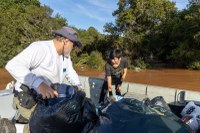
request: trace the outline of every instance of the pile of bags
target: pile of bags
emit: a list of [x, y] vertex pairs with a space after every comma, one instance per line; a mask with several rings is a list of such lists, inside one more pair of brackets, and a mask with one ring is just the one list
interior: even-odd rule
[[51, 133], [111, 133], [161, 133], [192, 133], [192, 130], [179, 118], [172, 113], [168, 107], [166, 103], [162, 97], [157, 97], [151, 100], [147, 99], [140, 101], [133, 99], [124, 98], [118, 101], [109, 104], [104, 106], [97, 106], [88, 98], [86, 98], [85, 93], [81, 91], [74, 91], [73, 95], [69, 97], [63, 97], [47, 100], [41, 101], [37, 106], [30, 119], [29, 124], [31, 133], [42, 133], [46, 132]]
[[87, 124], [82, 133], [137, 133], [188, 133], [192, 133], [192, 130], [185, 124], [181, 121], [181, 119], [174, 115], [169, 109], [164, 106], [168, 106], [162, 97], [157, 97], [151, 100], [147, 99], [146, 99], [142, 101], [139, 101], [135, 99], [130, 99], [124, 98], [105, 107], [105, 108], [100, 110], [99, 120], [93, 123], [92, 127], [90, 122], [89, 124], [91, 128], [89, 130], [85, 130], [87, 129]]
[[190, 101], [184, 108], [181, 113], [182, 119], [186, 124], [190, 126], [191, 129], [195, 132], [199, 132], [200, 128], [200, 107], [196, 105], [195, 105], [193, 101]]

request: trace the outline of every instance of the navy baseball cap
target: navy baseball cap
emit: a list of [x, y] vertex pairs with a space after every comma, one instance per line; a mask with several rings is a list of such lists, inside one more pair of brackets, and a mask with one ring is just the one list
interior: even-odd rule
[[59, 30], [53, 31], [52, 34], [55, 35], [61, 36], [66, 38], [73, 42], [76, 46], [81, 47], [82, 47], [82, 43], [78, 40], [78, 36], [77, 32], [73, 29], [69, 27], [63, 26], [65, 27], [63, 27]]

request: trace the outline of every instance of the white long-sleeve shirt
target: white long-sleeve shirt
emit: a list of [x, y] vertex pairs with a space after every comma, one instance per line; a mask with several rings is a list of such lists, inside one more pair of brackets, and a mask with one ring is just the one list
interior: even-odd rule
[[54, 45], [53, 39], [49, 41], [41, 41], [35, 42], [30, 45], [20, 53], [8, 62], [6, 66], [7, 71], [15, 78], [17, 82], [15, 87], [18, 91], [22, 90], [19, 88], [22, 83], [34, 89], [38, 92], [38, 86], [44, 81], [47, 85], [51, 85], [53, 83], [62, 83], [65, 76], [69, 82], [73, 85], [75, 85], [79, 86], [80, 82], [78, 76], [76, 72], [73, 68], [72, 63], [70, 56], [69, 57], [65, 57], [63, 62], [63, 56], [58, 54]]

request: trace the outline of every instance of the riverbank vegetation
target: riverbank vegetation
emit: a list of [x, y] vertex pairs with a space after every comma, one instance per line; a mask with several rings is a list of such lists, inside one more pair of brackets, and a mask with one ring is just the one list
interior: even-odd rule
[[[166, 67], [170, 67], [194, 69], [200, 70], [200, 9], [200, 3], [189, 3], [186, 9], [180, 11], [175, 7], [175, 3], [168, 0], [125, 0], [118, 0], [118, 8], [113, 13], [116, 19], [114, 23], [107, 22], [104, 27], [105, 34], [99, 32], [93, 27], [86, 29], [78, 29], [74, 27], [79, 33], [79, 37], [83, 44], [82, 49], [75, 49], [72, 54], [72, 58], [75, 64], [80, 65], [86, 65], [98, 69], [102, 69], [107, 58], [109, 50], [113, 48], [119, 48], [123, 50], [124, 56], [128, 59], [131, 68], [139, 67], [143, 69], [147, 68]], [[71, 26], [67, 22], [67, 18], [64, 18], [58, 14], [52, 15], [53, 11], [50, 7], [41, 5], [38, 0], [0, 0], [0, 67], [4, 67], [8, 60], [20, 52], [32, 42], [35, 41], [52, 39], [51, 31], [60, 28], [65, 25]]]

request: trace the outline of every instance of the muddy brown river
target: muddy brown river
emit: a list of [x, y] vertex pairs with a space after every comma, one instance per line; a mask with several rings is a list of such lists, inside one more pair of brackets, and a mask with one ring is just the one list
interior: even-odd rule
[[[140, 71], [128, 70], [127, 76], [125, 80], [125, 81], [130, 82], [145, 84], [154, 85], [159, 86], [176, 88], [189, 90], [200, 91], [200, 71], [191, 70], [179, 69], [159, 69], [157, 70], [144, 70]], [[79, 75], [86, 76], [94, 77], [103, 78], [105, 74], [103, 70], [98, 70], [85, 67], [76, 67], [75, 69]], [[7, 83], [13, 80], [14, 80], [10, 74], [4, 69], [0, 69], [0, 89], [1, 89], [5, 88]]]

